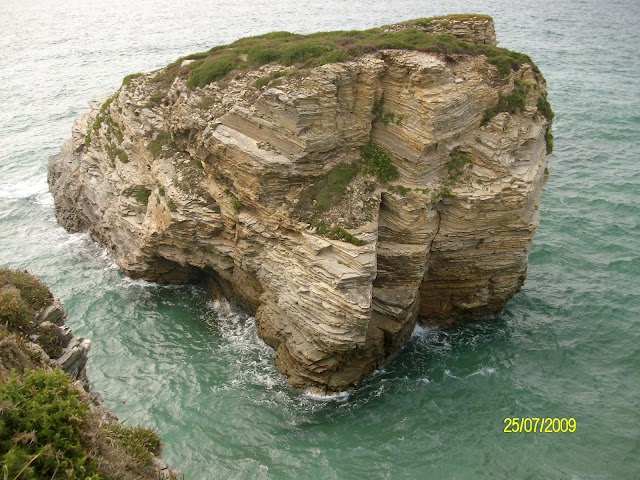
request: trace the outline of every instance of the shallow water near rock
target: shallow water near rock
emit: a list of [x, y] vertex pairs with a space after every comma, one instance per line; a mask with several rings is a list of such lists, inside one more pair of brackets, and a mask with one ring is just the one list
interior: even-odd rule
[[[94, 342], [88, 369], [93, 386], [124, 421], [152, 425], [164, 436], [164, 458], [193, 479], [236, 478], [511, 478], [632, 479], [640, 470], [640, 281], [640, 143], [640, 110], [638, 5], [630, 0], [614, 2], [530, 2], [516, 6], [511, 2], [348, 2], [181, 2], [139, 0], [130, 2], [22, 2], [7, 0], [0, 5], [0, 100], [0, 264], [26, 268], [44, 278], [69, 311], [68, 325]], [[69, 234], [56, 224], [46, 182], [46, 161], [70, 134], [71, 123], [92, 98], [102, 97], [117, 89], [124, 74], [155, 69], [183, 55], [244, 36], [275, 30], [306, 32], [333, 29], [361, 29], [405, 19], [471, 10], [493, 15], [500, 45], [530, 54], [546, 76], [555, 117], [555, 147], [541, 209], [542, 219], [532, 247], [527, 283], [497, 319], [445, 329], [418, 329], [397, 359], [369, 379], [359, 390], [329, 398], [301, 394], [288, 387], [271, 362], [271, 351], [257, 339], [253, 320], [210, 300], [196, 287], [164, 287], [125, 278], [107, 254], [84, 234]], [[575, 417], [578, 424], [576, 433], [503, 433], [504, 417]]]

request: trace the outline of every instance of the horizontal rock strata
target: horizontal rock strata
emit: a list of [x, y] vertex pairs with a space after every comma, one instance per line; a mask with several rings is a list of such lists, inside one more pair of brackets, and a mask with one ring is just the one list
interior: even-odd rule
[[[546, 103], [545, 82], [533, 64], [523, 62], [505, 71], [490, 54], [425, 52], [384, 48], [340, 62], [311, 67], [273, 63], [228, 73], [218, 80], [194, 88], [182, 74], [166, 81], [167, 69], [130, 79], [112, 98], [76, 119], [71, 138], [51, 160], [49, 178], [59, 222], [71, 231], [88, 230], [93, 238], [111, 249], [120, 267], [132, 277], [168, 283], [200, 282], [210, 291], [233, 299], [255, 314], [260, 336], [274, 348], [277, 366], [293, 386], [325, 393], [357, 386], [367, 375], [393, 357], [406, 342], [416, 322], [437, 323], [485, 317], [497, 313], [524, 282], [528, 250], [538, 222], [538, 207], [546, 172], [549, 116], [541, 110]], [[385, 27], [390, 32], [413, 29], [450, 33], [472, 44], [496, 44], [492, 20], [486, 16], [455, 18]], [[191, 58], [174, 67], [189, 71]], [[367, 150], [374, 160], [366, 165]]]

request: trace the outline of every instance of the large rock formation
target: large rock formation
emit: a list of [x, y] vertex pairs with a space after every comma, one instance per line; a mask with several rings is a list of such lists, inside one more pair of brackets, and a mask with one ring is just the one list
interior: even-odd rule
[[[49, 180], [59, 222], [71, 231], [88, 230], [93, 238], [111, 249], [120, 267], [130, 276], [160, 282], [200, 281], [212, 292], [225, 295], [254, 313], [261, 337], [275, 349], [275, 363], [293, 386], [322, 392], [339, 391], [356, 385], [400, 350], [417, 322], [440, 323], [495, 315], [524, 282], [528, 250], [538, 222], [538, 208], [551, 141], [544, 79], [528, 58], [496, 47], [492, 19], [482, 15], [419, 20], [369, 31], [306, 37], [280, 33], [244, 40], [182, 59], [162, 70], [126, 78], [117, 93], [76, 120], [71, 138], [50, 161]], [[300, 44], [317, 57], [296, 57]], [[444, 32], [458, 38], [429, 35]]]

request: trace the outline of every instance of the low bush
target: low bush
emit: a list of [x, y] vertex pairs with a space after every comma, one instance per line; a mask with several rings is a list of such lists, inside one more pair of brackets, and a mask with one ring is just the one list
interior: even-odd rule
[[22, 299], [19, 291], [14, 288], [5, 288], [0, 291], [0, 323], [6, 325], [12, 330], [18, 328], [26, 326], [29, 320], [29, 309], [27, 304]]
[[150, 152], [154, 158], [158, 158], [162, 153], [165, 146], [168, 147], [169, 151], [175, 150], [176, 146], [171, 137], [170, 133], [166, 131], [159, 131], [155, 138], [149, 141], [148, 148]]
[[139, 77], [143, 75], [143, 74], [139, 72], [137, 73], [129, 74], [123, 78], [122, 85], [124, 87], [128, 87], [134, 79]]
[[25, 271], [4, 268], [0, 268], [0, 323], [6, 324], [10, 327], [21, 327], [26, 325], [30, 318], [39, 310], [50, 303], [53, 298], [48, 288], [36, 277]]
[[380, 181], [385, 182], [396, 180], [399, 176], [399, 172], [397, 168], [393, 163], [391, 159], [381, 147], [371, 142], [363, 146], [360, 151], [362, 157], [365, 161], [365, 165], [363, 171], [364, 173], [377, 176]]
[[539, 113], [543, 115], [548, 121], [547, 129], [545, 133], [546, 151], [547, 154], [551, 154], [553, 150], [553, 135], [551, 132], [553, 120], [555, 116], [548, 101], [546, 93], [541, 95], [538, 101], [537, 105]]
[[81, 425], [88, 412], [88, 405], [81, 401], [79, 392], [64, 373], [58, 370], [48, 371], [37, 369], [26, 371], [21, 379], [15, 372], [10, 375], [6, 384], [0, 384], [0, 462], [3, 466], [4, 478], [36, 479], [51, 478], [85, 478], [96, 479], [101, 478], [97, 473], [95, 464], [87, 458], [87, 453], [81, 444]]
[[230, 201], [231, 206], [234, 212], [239, 212], [244, 206], [244, 205], [241, 200], [234, 196], [233, 195]]
[[499, 94], [498, 103], [493, 107], [485, 111], [481, 123], [482, 125], [486, 125], [497, 113], [506, 112], [513, 114], [519, 111], [523, 111], [525, 107], [525, 101], [528, 90], [529, 87], [516, 80], [512, 92], [506, 95]]
[[109, 426], [109, 436], [128, 452], [131, 457], [141, 464], [151, 467], [154, 455], [159, 455], [162, 447], [161, 440], [157, 433], [151, 429], [139, 426], [131, 427], [118, 423]]
[[149, 198], [151, 194], [151, 190], [146, 187], [142, 186], [137, 188], [134, 192], [134, 196], [135, 198], [140, 204], [147, 205], [148, 201]]
[[331, 228], [323, 221], [321, 220], [314, 224], [317, 234], [336, 240], [343, 241], [357, 246], [361, 246], [365, 244], [364, 242], [353, 235], [343, 228], [339, 226], [335, 226]]
[[220, 79], [232, 70], [233, 70], [238, 62], [233, 57], [224, 57], [220, 58], [216, 58], [203, 60], [193, 68], [192, 68], [186, 85], [190, 88], [200, 87], [212, 82]]
[[345, 194], [347, 185], [352, 181], [359, 172], [360, 168], [355, 162], [350, 164], [339, 164], [328, 172], [312, 185], [304, 190], [299, 197], [297, 207], [297, 211], [310, 213], [310, 215], [304, 215], [309, 219], [317, 214], [325, 211], [335, 204], [341, 201]]

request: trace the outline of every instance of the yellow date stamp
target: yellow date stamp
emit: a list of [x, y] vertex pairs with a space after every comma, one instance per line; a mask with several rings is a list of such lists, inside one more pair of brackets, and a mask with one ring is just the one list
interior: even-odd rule
[[503, 432], [508, 433], [564, 433], [568, 432], [572, 433], [576, 431], [577, 427], [577, 423], [575, 418], [527, 417], [506, 417], [504, 420], [504, 427]]

